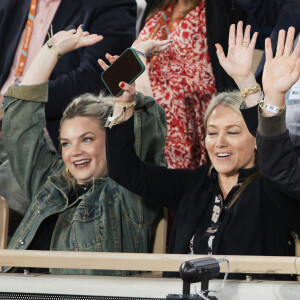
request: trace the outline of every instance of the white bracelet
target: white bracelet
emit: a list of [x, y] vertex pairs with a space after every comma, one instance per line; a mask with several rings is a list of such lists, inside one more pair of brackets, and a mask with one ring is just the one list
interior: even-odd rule
[[261, 101], [259, 104], [259, 106], [260, 108], [265, 110], [266, 111], [276, 114], [280, 113], [284, 110], [286, 106], [285, 107], [285, 104], [283, 108], [280, 108], [274, 105], [266, 104], [265, 105], [264, 101]]

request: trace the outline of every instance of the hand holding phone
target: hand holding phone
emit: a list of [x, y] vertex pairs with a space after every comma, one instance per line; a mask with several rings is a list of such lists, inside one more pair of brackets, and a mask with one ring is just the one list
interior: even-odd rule
[[102, 80], [107, 88], [111, 94], [115, 97], [119, 96], [123, 91], [118, 84], [122, 81], [130, 84], [134, 82], [144, 71], [145, 67], [143, 63], [136, 52], [133, 48], [128, 48], [121, 54], [119, 58], [106, 69], [101, 75]]

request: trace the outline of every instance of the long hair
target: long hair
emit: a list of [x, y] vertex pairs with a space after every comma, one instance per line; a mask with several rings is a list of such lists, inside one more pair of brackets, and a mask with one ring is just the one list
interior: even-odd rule
[[[103, 129], [108, 117], [111, 113], [113, 109], [114, 105], [114, 99], [111, 97], [104, 97], [102, 93], [98, 96], [88, 93], [86, 93], [76, 98], [68, 105], [63, 114], [62, 118], [60, 122], [60, 131], [63, 123], [68, 120], [72, 119], [76, 117], [88, 117], [96, 120]], [[65, 167], [61, 175], [63, 179], [67, 181], [68, 185], [74, 187], [76, 182], [75, 178], [70, 173]]]
[[[214, 108], [220, 105], [230, 108], [238, 114], [242, 116], [240, 110], [240, 105], [242, 104], [243, 100], [239, 91], [233, 91], [231, 92], [223, 92], [214, 97], [211, 101], [207, 108], [204, 119], [204, 127], [206, 131], [207, 129], [207, 123], [208, 119]], [[254, 173], [245, 178], [241, 185], [234, 195], [228, 206], [228, 208], [232, 207], [234, 205], [248, 185], [253, 181], [260, 175], [259, 172], [254, 172]], [[255, 156], [255, 165], [257, 168], [256, 159], [256, 153]], [[211, 171], [213, 165], [210, 170]], [[209, 171], [209, 175], [210, 177], [210, 173]]]
[[[165, 10], [173, 1], [175, 4], [179, 1], [177, 0], [167, 0], [163, 1], [159, 1], [159, 3], [155, 5], [155, 3], [152, 9], [150, 9], [150, 11], [146, 19], [146, 22], [152, 17], [160, 10]], [[202, 0], [184, 0], [185, 5], [185, 9], [181, 12], [185, 15], [195, 8]]]

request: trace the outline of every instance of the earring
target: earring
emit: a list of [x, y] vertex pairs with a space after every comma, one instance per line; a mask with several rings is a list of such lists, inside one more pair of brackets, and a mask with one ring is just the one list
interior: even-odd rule
[[70, 173], [67, 167], [65, 167], [65, 171], [68, 176], [70, 176]]

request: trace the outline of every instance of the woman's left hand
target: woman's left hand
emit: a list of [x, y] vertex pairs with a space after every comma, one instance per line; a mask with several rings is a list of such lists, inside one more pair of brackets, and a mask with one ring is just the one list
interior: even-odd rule
[[[285, 31], [281, 29], [278, 36], [277, 49], [274, 58], [273, 55], [270, 38], [265, 39], [266, 60], [263, 72], [263, 76], [262, 80], [265, 97], [264, 98], [264, 103], [270, 105], [280, 108], [285, 106], [285, 92], [290, 89], [294, 83], [296, 83], [300, 76], [300, 39], [292, 52], [294, 39], [295, 29], [294, 27], [289, 27], [286, 40], [285, 39]], [[275, 115], [275, 112], [271, 112], [263, 109], [262, 114], [267, 117]]]
[[281, 29], [278, 36], [277, 49], [274, 58], [273, 55], [270, 38], [267, 38], [265, 42], [266, 60], [263, 72], [263, 77], [262, 79], [265, 96], [271, 95], [276, 97], [281, 95], [281, 99], [283, 97], [287, 90], [289, 90], [292, 86], [295, 83], [299, 80], [300, 72], [300, 38], [298, 41], [296, 47], [292, 52], [294, 39], [295, 29], [294, 27], [289, 27], [286, 39], [285, 38], [285, 31]]
[[84, 25], [80, 25], [77, 29], [78, 30], [74, 29], [67, 31], [61, 31], [55, 34], [51, 39], [52, 44], [61, 54], [62, 55], [66, 53], [70, 52], [79, 48], [92, 45], [102, 40], [103, 36], [95, 34], [89, 34], [89, 32], [85, 31], [83, 31], [82, 26]]

